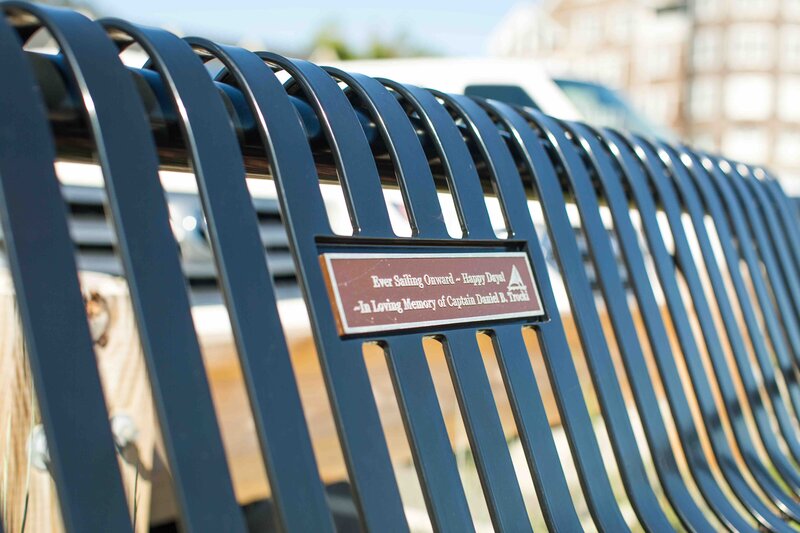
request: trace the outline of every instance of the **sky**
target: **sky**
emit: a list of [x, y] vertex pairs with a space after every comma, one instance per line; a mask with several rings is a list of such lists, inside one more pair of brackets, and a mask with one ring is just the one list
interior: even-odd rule
[[302, 51], [319, 28], [327, 23], [336, 23], [348, 41], [358, 47], [364, 46], [374, 34], [388, 39], [399, 33], [406, 33], [413, 42], [442, 55], [485, 55], [488, 37], [492, 29], [517, 0], [396, 0], [390, 1], [346, 0], [337, 2], [322, 0], [135, 0], [95, 0], [91, 2], [103, 16], [116, 16], [135, 22], [179, 30], [184, 33], [238, 41], [243, 38], [256, 42], [260, 41], [279, 51]]

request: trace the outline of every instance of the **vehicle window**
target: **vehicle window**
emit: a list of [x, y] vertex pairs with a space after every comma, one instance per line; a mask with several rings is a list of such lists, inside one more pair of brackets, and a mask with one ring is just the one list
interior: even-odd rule
[[513, 104], [540, 110], [540, 108], [526, 91], [519, 86], [515, 85], [479, 84], [469, 85], [465, 88], [464, 94], [470, 96], [477, 96], [485, 98], [492, 99], [509, 104]]
[[601, 84], [569, 79], [554, 79], [556, 83], [580, 112], [585, 120], [593, 125], [607, 127], [644, 134], [670, 137], [670, 133], [651, 123], [643, 117], [617, 92]]

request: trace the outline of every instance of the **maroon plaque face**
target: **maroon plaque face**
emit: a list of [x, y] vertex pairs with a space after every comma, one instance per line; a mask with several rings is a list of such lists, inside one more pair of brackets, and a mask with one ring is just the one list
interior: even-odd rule
[[407, 254], [327, 253], [320, 256], [341, 335], [395, 330], [478, 321], [482, 322], [500, 319], [543, 316], [544, 312], [527, 254], [523, 252], [488, 252], [484, 253], [429, 253]]

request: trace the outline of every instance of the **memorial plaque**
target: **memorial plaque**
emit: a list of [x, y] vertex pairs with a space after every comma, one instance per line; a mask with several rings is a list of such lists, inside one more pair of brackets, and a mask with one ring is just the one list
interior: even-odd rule
[[396, 330], [471, 322], [483, 322], [502, 319], [544, 316], [544, 311], [526, 252], [486, 252], [482, 253], [417, 253], [413, 254], [323, 253], [320, 258], [327, 281], [340, 335]]

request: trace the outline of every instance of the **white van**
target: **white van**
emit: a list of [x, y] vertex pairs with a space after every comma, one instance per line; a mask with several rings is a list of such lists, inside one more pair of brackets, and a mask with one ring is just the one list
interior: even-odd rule
[[470, 58], [411, 58], [407, 59], [338, 61], [324, 63], [351, 72], [356, 72], [375, 77], [383, 77], [424, 87], [428, 87], [450, 93], [480, 96], [532, 107], [554, 117], [570, 120], [580, 119], [581, 115], [571, 101], [536, 61], [530, 59]]

